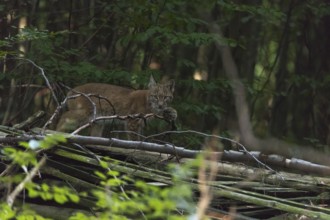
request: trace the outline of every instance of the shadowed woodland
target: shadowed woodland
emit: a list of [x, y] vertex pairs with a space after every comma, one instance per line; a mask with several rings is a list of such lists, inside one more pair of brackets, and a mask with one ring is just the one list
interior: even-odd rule
[[[272, 136], [318, 147], [323, 147], [328, 144], [330, 139], [328, 72], [329, 68], [328, 41], [329, 37], [328, 4], [318, 1], [301, 1], [265, 2], [261, 4], [255, 1], [239, 2], [222, 1], [217, 4], [206, 2], [202, 4], [195, 2], [186, 3], [179, 1], [112, 2], [102, 1], [69, 1], [65, 3], [57, 1], [12, 1], [2, 5], [1, 32], [2, 56], [7, 56], [1, 63], [2, 74], [1, 79], [1, 112], [2, 124], [13, 124], [21, 120], [35, 110], [31, 105], [48, 103], [33, 103], [33, 96], [43, 96], [42, 90], [37, 85], [46, 86], [38, 70], [29, 62], [15, 58], [28, 58], [43, 68], [51, 83], [62, 83], [71, 87], [89, 82], [103, 82], [138, 88], [145, 87], [151, 73], [159, 78], [172, 78], [176, 80], [175, 105], [179, 113], [179, 122], [182, 127], [207, 132], [215, 131], [223, 135], [230, 130], [237, 130], [237, 120], [230, 82], [226, 76], [220, 52], [216, 49], [214, 41], [220, 40], [222, 44], [230, 46], [235, 64], [246, 91], [254, 132], [261, 137]], [[223, 33], [223, 37], [217, 36], [209, 31], [210, 22], [217, 22]], [[15, 97], [15, 104], [8, 105], [10, 99]], [[39, 102], [47, 101], [40, 97]]]
[[[159, 82], [175, 79], [175, 91], [172, 106], [177, 110], [178, 116], [174, 128], [160, 118], [147, 124], [144, 132], [146, 145], [141, 144], [139, 149], [173, 155], [175, 163], [184, 163], [178, 158], [194, 158], [200, 150], [214, 152], [205, 154], [200, 166], [192, 177], [197, 181], [190, 184], [194, 200], [186, 202], [199, 207], [193, 212], [190, 207], [178, 207], [187, 211], [177, 216], [217, 219], [264, 219], [289, 213], [298, 214], [292, 218], [304, 216], [327, 219], [330, 213], [328, 209], [330, 181], [325, 177], [316, 184], [308, 177], [299, 186], [285, 182], [280, 186], [290, 188], [292, 194], [283, 197], [284, 191], [278, 192], [280, 203], [293, 200], [298, 201], [298, 195], [314, 198], [301, 203], [318, 204], [307, 209], [313, 213], [301, 213], [298, 209], [275, 208], [260, 201], [277, 198], [275, 190], [264, 195], [275, 197], [240, 200], [246, 196], [259, 196], [247, 194], [235, 196], [226, 194], [227, 187], [236, 186], [246, 181], [245, 187], [237, 187], [258, 193], [271, 185], [256, 187], [254, 181], [264, 184], [273, 184], [274, 179], [253, 178], [247, 173], [228, 177], [243, 167], [225, 168], [226, 163], [215, 169], [212, 162], [222, 159], [232, 162], [243, 161], [252, 166], [265, 168], [265, 175], [272, 176], [279, 166], [282, 170], [304, 174], [329, 175], [330, 117], [330, 5], [328, 1], [316, 0], [257, 1], [253, 0], [216, 1], [144, 0], [115, 1], [97, 0], [84, 1], [22, 0], [0, 2], [0, 117], [3, 134], [0, 143], [1, 149], [13, 144], [19, 150], [18, 141], [44, 140], [45, 129], [54, 130], [58, 117], [65, 109], [65, 97], [70, 88], [90, 82], [100, 82], [138, 89], [146, 89], [151, 74]], [[79, 165], [86, 171], [74, 177], [86, 181], [82, 190], [107, 178], [100, 173], [106, 168], [97, 155], [118, 159], [119, 173], [126, 173], [128, 168], [133, 170], [142, 164], [147, 167], [150, 159], [141, 158], [130, 160], [119, 148], [136, 149], [133, 141], [125, 140], [122, 128], [108, 126], [104, 138], [81, 139], [72, 137], [65, 145], [43, 154], [39, 152], [35, 155], [38, 162], [27, 165], [30, 175], [35, 167], [50, 179], [71, 181], [55, 172], [74, 173], [74, 154], [80, 154]], [[1, 150], [2, 161], [0, 178], [25, 172], [22, 163], [14, 164], [7, 158], [9, 154]], [[12, 208], [22, 204], [10, 203], [8, 194], [23, 201], [23, 196], [13, 195], [14, 190], [6, 186], [8, 178], [1, 183], [2, 200]], [[16, 126], [40, 110], [46, 113], [24, 129]], [[81, 210], [87, 217], [90, 204], [97, 199], [86, 198], [82, 204], [68, 206]], [[155, 180], [173, 186], [173, 192], [180, 191], [163, 171], [156, 171], [159, 178]], [[284, 165], [285, 158], [306, 160], [313, 164]], [[159, 216], [146, 215], [147, 211], [141, 206], [138, 219], [159, 219]], [[148, 167], [131, 178], [150, 180]], [[157, 170], [167, 158], [150, 155], [158, 165], [149, 166]], [[115, 214], [115, 210], [99, 206], [96, 211], [91, 212], [96, 219], [103, 219], [97, 213], [103, 209]], [[221, 174], [226, 181], [236, 182], [232, 185], [217, 185]], [[215, 191], [201, 187], [201, 182], [212, 182]], [[236, 201], [243, 201], [257, 206], [252, 210], [246, 210], [247, 205]], [[70, 149], [67, 143], [81, 145], [80, 149]], [[298, 181], [300, 175], [289, 177], [282, 173], [282, 177]], [[13, 188], [25, 181], [21, 179], [11, 182]], [[173, 152], [168, 144], [184, 148]], [[108, 152], [107, 145], [115, 146], [119, 149]], [[89, 179], [87, 173], [93, 173], [97, 169], [99, 173]], [[40, 127], [43, 133], [28, 133]], [[125, 217], [133, 219], [134, 213], [126, 213]], [[275, 160], [267, 155], [284, 156]], [[23, 139], [5, 139], [8, 135], [14, 137]], [[68, 217], [73, 213], [68, 211], [62, 215]], [[116, 189], [123, 192], [120, 182]], [[55, 138], [53, 143], [64, 143]], [[42, 215], [37, 206], [34, 211]], [[30, 198], [36, 207], [39, 203]], [[147, 189], [143, 184], [139, 190]]]

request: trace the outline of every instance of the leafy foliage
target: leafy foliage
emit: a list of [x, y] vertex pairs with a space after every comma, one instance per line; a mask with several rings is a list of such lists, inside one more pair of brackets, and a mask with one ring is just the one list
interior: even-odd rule
[[39, 215], [33, 211], [29, 209], [23, 209], [23, 210], [19, 212], [13, 209], [8, 205], [4, 203], [0, 203], [1, 220], [6, 220], [15, 219], [13, 218], [20, 220], [50, 220], [49, 218], [45, 218]]
[[[70, 217], [70, 219], [129, 219], [129, 216], [143, 216], [149, 219], [157, 219], [161, 218], [174, 219], [186, 219], [186, 216], [181, 214], [177, 209], [185, 210], [187, 214], [194, 211], [192, 204], [192, 194], [190, 186], [182, 182], [183, 179], [189, 178], [192, 174], [189, 170], [191, 169], [191, 165], [187, 165], [183, 167], [173, 167], [173, 185], [164, 187], [153, 185], [141, 180], [134, 180], [126, 175], [122, 175], [114, 169], [109, 167], [109, 163], [105, 160], [101, 160], [100, 164], [102, 171], [95, 170], [95, 175], [100, 178], [100, 187], [91, 188], [89, 191], [82, 192], [78, 192], [67, 186], [59, 185], [51, 185], [44, 181], [29, 181], [24, 186], [27, 191], [26, 199], [32, 199], [39, 198], [45, 202], [52, 201], [60, 205], [73, 203], [78, 204], [82, 200], [91, 196], [95, 199], [95, 203], [92, 209], [98, 214], [95, 216], [86, 214], [82, 212], [77, 212]], [[37, 163], [38, 159], [37, 149], [49, 150], [53, 146], [65, 142], [65, 138], [60, 135], [49, 135], [44, 140], [38, 141], [21, 142], [19, 146], [24, 146], [24, 148], [7, 147], [3, 152], [11, 161], [11, 165], [16, 165], [28, 167], [33, 166]], [[10, 219], [15, 216], [19, 219], [29, 219], [34, 216], [32, 219], [46, 219], [27, 208], [11, 207], [2, 201], [1, 206], [2, 219]], [[17, 174], [9, 178], [2, 178], [1, 181], [13, 184], [21, 182], [23, 178], [22, 174]], [[30, 147], [37, 145], [38, 148]]]

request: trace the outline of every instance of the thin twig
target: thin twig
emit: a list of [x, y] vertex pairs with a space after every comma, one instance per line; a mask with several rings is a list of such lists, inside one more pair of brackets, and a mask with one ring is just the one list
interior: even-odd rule
[[96, 96], [93, 94], [87, 94], [73, 90], [70, 90], [75, 93], [77, 94], [75, 95], [70, 96], [66, 97], [69, 99], [73, 99], [76, 98], [80, 96], [82, 96], [87, 99], [90, 104], [92, 105], [93, 113], [93, 119], [96, 118], [97, 114], [97, 111], [95, 102], [93, 102], [93, 100], [89, 97], [92, 96]]
[[96, 121], [105, 120], [110, 120], [117, 119], [121, 120], [138, 119], [147, 119], [152, 117], [161, 118], [159, 119], [164, 119], [163, 117], [152, 113], [144, 115], [142, 114], [137, 114], [121, 116], [120, 115], [104, 116], [100, 116], [92, 119], [87, 123], [78, 128], [70, 134], [74, 135], [77, 134], [82, 130], [86, 128], [92, 126], [90, 125], [96, 122]]
[[37, 68], [38, 69], [40, 70], [41, 74], [43, 77], [45, 81], [47, 86], [51, 92], [53, 98], [56, 103], [57, 107], [59, 104], [59, 102], [56, 96], [48, 79], [46, 76], [44, 71], [42, 67], [38, 66], [36, 63], [29, 59], [25, 58], [15, 58], [15, 59], [27, 61]]
[[[73, 89], [63, 84], [60, 85], [67, 89], [73, 93], [76, 93], [73, 95], [67, 96], [61, 103], [56, 109], [53, 114], [43, 127], [43, 132], [44, 132], [47, 126], [53, 122], [54, 118], [60, 114], [61, 109], [63, 109], [69, 99], [74, 99], [79, 97], [82, 96], [88, 100], [88, 101], [92, 106], [93, 111], [92, 122], [97, 116], [97, 111], [96, 104], [92, 99], [91, 97], [95, 97], [99, 99], [100, 100], [104, 100], [112, 107], [114, 115], [115, 113], [115, 109], [113, 105], [106, 97], [94, 94], [88, 93], [83, 93]], [[89, 125], [85, 126], [88, 127], [88, 126]]]
[[60, 103], [62, 104], [58, 105], [56, 109], [52, 115], [44, 125], [42, 128], [42, 134], [44, 134], [46, 129], [48, 126], [49, 125], [52, 123], [53, 123], [54, 118], [58, 115], [59, 115], [60, 112], [62, 108], [64, 108], [65, 105], [67, 101], [68, 97], [67, 97]]
[[4, 177], [5, 176], [9, 173], [15, 168], [15, 164], [11, 164], [9, 165], [5, 168], [6, 169], [2, 171], [4, 172], [1, 172], [0, 177]]
[[46, 160], [46, 156], [43, 156], [37, 165], [32, 169], [30, 173], [28, 173], [26, 177], [24, 179], [12, 192], [9, 196], [8, 196], [6, 201], [9, 206], [12, 207], [13, 203], [14, 203], [15, 199], [18, 195], [24, 188], [26, 184], [32, 180], [35, 175], [36, 175], [40, 168], [41, 167], [45, 164]]
[[95, 97], [101, 100], [101, 99], [106, 101], [111, 107], [113, 111], [113, 114], [116, 114], [115, 108], [114, 106], [108, 98], [97, 94], [86, 93], [80, 92], [67, 86], [63, 84], [60, 85], [64, 87], [67, 89], [72, 92], [76, 94], [78, 94], [78, 96], [75, 96], [73, 95], [69, 97], [75, 98], [81, 96], [85, 97], [92, 105], [93, 109], [93, 118], [95, 118], [97, 113], [96, 109], [96, 105], [95, 102], [89, 97]]
[[[60, 103], [62, 104], [58, 105], [56, 109], [52, 115], [49, 119], [45, 124], [43, 127], [43, 133], [44, 133], [46, 128], [52, 123], [53, 123], [55, 117], [57, 117], [60, 113], [60, 112], [64, 107], [68, 101], [69, 99], [73, 99], [77, 98], [81, 96], [85, 97], [91, 104], [93, 109], [93, 117], [95, 118], [97, 114], [96, 109], [96, 105], [92, 100], [90, 97], [91, 96], [97, 96], [93, 94], [86, 94], [74, 91], [76, 92], [74, 93], [79, 93], [74, 95], [73, 95], [65, 97], [65, 99]], [[69, 87], [64, 86], [67, 88]], [[101, 97], [99, 98], [104, 98], [102, 97]]]

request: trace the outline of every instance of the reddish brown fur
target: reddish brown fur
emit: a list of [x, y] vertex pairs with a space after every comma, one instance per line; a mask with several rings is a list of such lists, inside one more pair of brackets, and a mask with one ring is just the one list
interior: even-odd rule
[[[172, 81], [162, 84], [157, 84], [151, 76], [148, 90], [135, 90], [119, 86], [99, 83], [90, 83], [76, 87], [71, 91], [69, 92], [68, 97], [78, 93], [82, 93], [86, 95], [95, 95], [90, 97], [90, 101], [86, 96], [80, 96], [74, 99], [70, 99], [68, 102], [68, 107], [69, 111], [63, 114], [57, 126], [57, 130], [62, 131], [72, 130], [72, 128], [78, 127], [86, 123], [92, 119], [93, 115], [93, 103], [95, 104], [96, 110], [96, 116], [109, 116], [115, 114], [121, 116], [140, 113], [143, 114], [153, 113], [158, 114], [163, 114], [164, 111], [169, 112], [169, 111], [173, 112], [174, 117], [176, 118], [176, 111], [172, 108], [168, 107], [167, 104], [172, 100], [174, 89], [174, 82]], [[142, 120], [128, 120], [126, 124], [126, 130], [134, 131], [140, 133], [143, 126]], [[101, 136], [104, 125], [102, 124], [96, 124], [90, 133], [95, 136]]]

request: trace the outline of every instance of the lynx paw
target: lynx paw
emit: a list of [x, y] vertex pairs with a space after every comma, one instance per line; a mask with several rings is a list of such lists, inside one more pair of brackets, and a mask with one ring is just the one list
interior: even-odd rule
[[163, 116], [165, 120], [170, 121], [175, 121], [177, 117], [177, 112], [174, 108], [170, 107], [168, 107], [163, 111], [162, 116]]

